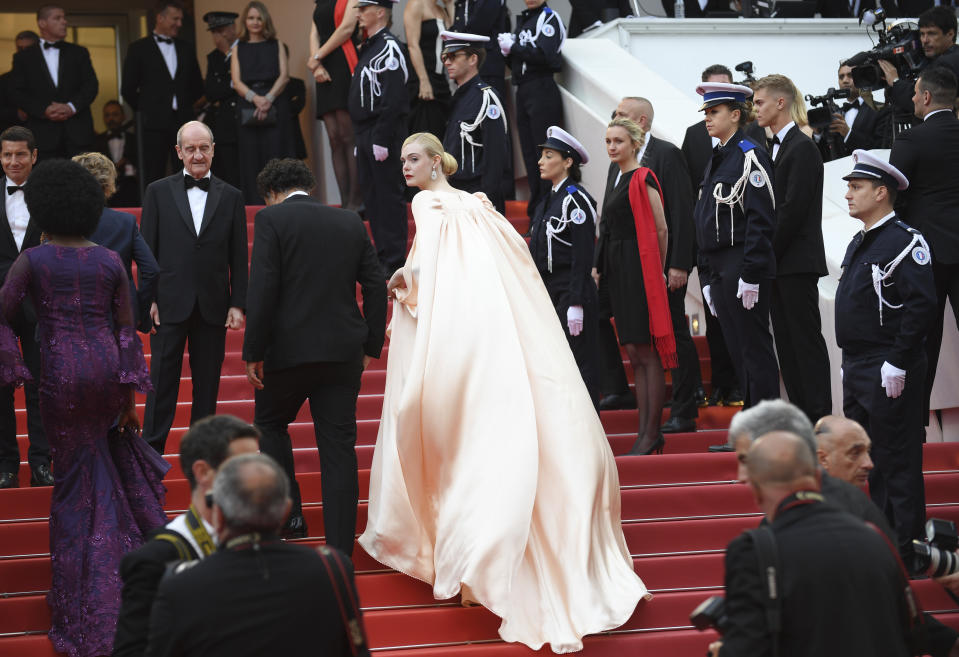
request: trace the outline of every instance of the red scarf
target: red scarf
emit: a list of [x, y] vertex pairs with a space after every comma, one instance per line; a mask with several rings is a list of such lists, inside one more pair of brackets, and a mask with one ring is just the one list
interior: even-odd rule
[[629, 187], [629, 201], [633, 213], [648, 309], [650, 332], [653, 343], [665, 368], [672, 369], [678, 367], [676, 347], [664, 278], [661, 263], [662, 262], [654, 216], [650, 204], [646, 182], [647, 173], [652, 176], [662, 201], [661, 187], [654, 173], [646, 167], [641, 167], [634, 171]]
[[[353, 73], [358, 61], [358, 56], [354, 45], [351, 39], [347, 39], [341, 46], [347, 61], [351, 74]], [[334, 11], [334, 22], [337, 27], [342, 23], [345, 12], [348, 6], [353, 0], [337, 0]]]

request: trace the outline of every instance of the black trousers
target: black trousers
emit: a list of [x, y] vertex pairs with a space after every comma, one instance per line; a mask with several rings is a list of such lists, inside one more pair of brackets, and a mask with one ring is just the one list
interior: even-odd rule
[[706, 340], [710, 353], [711, 385], [713, 390], [720, 388], [724, 389], [741, 388], [736, 373], [723, 332], [721, 324], [718, 319], [712, 315], [707, 306], [705, 310]]
[[922, 467], [922, 447], [924, 436], [923, 385], [926, 368], [924, 354], [919, 353], [907, 372], [906, 382], [902, 395], [895, 399], [889, 398], [881, 384], [880, 370], [886, 356], [873, 354], [857, 355], [843, 352], [843, 408], [845, 416], [859, 422], [866, 430], [872, 442], [871, 456], [875, 466], [869, 477], [869, 488], [872, 499], [886, 515], [896, 532], [900, 547], [909, 546], [912, 539], [922, 538], [925, 521], [925, 500]]
[[151, 336], [151, 380], [154, 390], [147, 395], [143, 431], [143, 437], [158, 453], [163, 454], [167, 437], [175, 419], [182, 370], [184, 347], [188, 349], [192, 383], [192, 404], [190, 424], [215, 413], [222, 365], [224, 357], [226, 329], [223, 324], [216, 325], [208, 323], [204, 320], [197, 305], [188, 319], [181, 323], [163, 323], [163, 312], [160, 308], [161, 324], [156, 327], [157, 333]]
[[630, 393], [628, 382], [623, 366], [622, 356], [617, 336], [611, 321], [612, 313], [609, 289], [604, 277], [601, 277], [598, 289], [599, 312], [598, 325], [598, 334], [601, 372], [600, 379], [600, 392], [602, 396]]
[[325, 536], [327, 543], [351, 556], [355, 537], [358, 500], [358, 468], [355, 447], [357, 433], [356, 420], [356, 406], [362, 375], [362, 353], [355, 358], [345, 362], [312, 363], [280, 370], [267, 371], [264, 376], [264, 388], [255, 392], [255, 425], [262, 431], [261, 451], [277, 460], [289, 477], [292, 486], [293, 514], [302, 513], [302, 502], [295, 476], [293, 450], [288, 428], [305, 401], [309, 400], [320, 459]]
[[683, 419], [694, 419], [698, 417], [698, 408], [695, 397], [695, 390], [702, 385], [698, 354], [690, 333], [685, 311], [685, 300], [687, 285], [676, 290], [667, 292], [669, 306], [677, 350], [678, 367], [671, 370], [672, 392], [671, 416]]
[[933, 260], [932, 264], [937, 298], [937, 313], [934, 325], [927, 337], [926, 344], [926, 354], [928, 366], [925, 383], [924, 406], [924, 424], [928, 423], [928, 417], [931, 391], [933, 386], [937, 369], [942, 340], [946, 302], [947, 298], [952, 305], [957, 324], [959, 324], [959, 264], [942, 264]]
[[[31, 468], [50, 464], [50, 447], [42, 424], [39, 407], [39, 396], [37, 383], [40, 377], [40, 361], [39, 346], [35, 338], [36, 325], [24, 321], [15, 328], [19, 336], [24, 360], [35, 381], [24, 385], [29, 443], [27, 458]], [[0, 472], [15, 474], [19, 472], [20, 456], [17, 440], [17, 427], [13, 386], [0, 387]]]
[[389, 148], [389, 156], [381, 163], [374, 159], [371, 127], [358, 126], [354, 124], [358, 178], [377, 254], [388, 276], [405, 263], [408, 228], [406, 205], [403, 194], [405, 184], [403, 179], [400, 158], [402, 138], [398, 138], [391, 144], [377, 144]]
[[584, 282], [583, 287], [586, 297], [583, 301], [583, 329], [578, 336], [570, 336], [567, 319], [567, 311], [570, 306], [568, 294], [570, 271], [553, 272], [541, 272], [548, 292], [552, 301], [582, 377], [594, 406], [598, 409], [600, 393], [600, 360], [598, 331], [599, 323], [599, 304], [595, 286], [591, 278]]
[[[176, 134], [179, 127], [175, 114], [171, 111], [171, 119], [166, 125], [160, 126], [143, 125], [142, 134], [142, 175], [144, 188], [153, 182], [166, 176], [169, 167], [172, 172], [183, 166], [178, 159], [175, 148], [176, 142]], [[215, 152], [214, 162], [220, 157], [219, 152]]]
[[760, 285], [759, 300], [751, 310], [746, 310], [737, 296], [738, 286], [743, 260], [743, 251], [740, 245], [708, 253], [710, 264], [716, 276], [711, 288], [711, 294], [738, 378], [743, 387], [745, 407], [753, 406], [764, 399], [779, 399], [779, 373], [769, 327], [769, 312], [772, 286], [770, 281], [762, 281]]
[[815, 273], [778, 276], [772, 283], [771, 317], [779, 365], [786, 391], [790, 401], [801, 409], [814, 424], [819, 418], [832, 413], [832, 404], [828, 352], [822, 333], [819, 305], [818, 277]]
[[527, 212], [531, 217], [538, 201], [545, 191], [546, 183], [540, 178], [538, 165], [539, 155], [538, 145], [545, 141], [547, 128], [554, 125], [563, 126], [562, 102], [559, 90], [552, 76], [538, 78], [529, 79], [518, 85], [516, 95], [516, 121], [523, 159], [526, 168], [530, 191], [530, 197], [527, 207]]

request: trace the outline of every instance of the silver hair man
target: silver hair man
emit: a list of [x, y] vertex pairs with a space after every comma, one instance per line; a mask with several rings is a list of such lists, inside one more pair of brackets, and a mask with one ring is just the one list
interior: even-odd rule
[[810, 455], [815, 458], [817, 446], [813, 425], [802, 411], [794, 405], [782, 400], [766, 400], [753, 407], [738, 413], [733, 417], [728, 431], [727, 444], [735, 450], [739, 464], [737, 477], [742, 481], [747, 482], [749, 477], [745, 467], [747, 453], [752, 443], [765, 434], [776, 431], [788, 432], [797, 435], [809, 449]]
[[252, 532], [270, 534], [278, 532], [291, 508], [290, 486], [287, 476], [273, 459], [263, 454], [246, 454], [228, 459], [220, 468], [213, 486], [213, 498], [215, 502], [214, 522], [221, 540], [225, 537]]

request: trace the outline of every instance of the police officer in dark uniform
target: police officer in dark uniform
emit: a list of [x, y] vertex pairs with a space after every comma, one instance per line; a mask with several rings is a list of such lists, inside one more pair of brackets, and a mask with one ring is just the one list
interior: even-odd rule
[[724, 83], [704, 83], [696, 89], [703, 98], [707, 132], [720, 140], [706, 168], [694, 214], [699, 252], [699, 269], [705, 303], [720, 322], [748, 408], [761, 400], [779, 398], [779, 374], [769, 327], [769, 305], [776, 261], [772, 241], [776, 224], [772, 176], [773, 164], [767, 152], [745, 137], [743, 131], [747, 110], [746, 99], [753, 94], [749, 87]]
[[842, 350], [843, 408], [845, 416], [862, 424], [872, 440], [872, 457], [875, 467], [868, 478], [871, 497], [892, 522], [904, 556], [911, 553], [911, 540], [922, 536], [925, 519], [925, 506], [922, 462], [924, 381], [926, 370], [925, 337], [934, 325], [937, 304], [929, 248], [921, 233], [896, 218], [893, 206], [897, 191], [905, 190], [910, 183], [897, 168], [863, 150], [854, 151], [855, 169], [843, 178], [848, 181], [847, 201], [851, 215], [865, 224], [847, 248], [835, 300], [836, 341]]
[[395, 0], [358, 0], [358, 25], [369, 35], [361, 45], [348, 96], [348, 108], [352, 121], [355, 139], [358, 177], [373, 238], [380, 261], [386, 269], [387, 276], [404, 264], [407, 244], [407, 215], [400, 159], [402, 141], [407, 135], [407, 115], [409, 111], [409, 98], [406, 85], [409, 77], [409, 67], [401, 45], [388, 28]]
[[236, 107], [238, 97], [231, 84], [230, 59], [237, 41], [235, 21], [239, 14], [233, 12], [213, 11], [206, 13], [203, 17], [213, 38], [215, 48], [207, 56], [207, 69], [204, 87], [205, 96], [210, 105], [204, 120], [213, 132], [217, 157], [214, 166], [214, 174], [235, 187], [239, 187], [240, 183]]
[[455, 0], [454, 11], [454, 18], [451, 31], [461, 33], [488, 37], [489, 40], [480, 44], [486, 51], [485, 59], [480, 59], [479, 72], [484, 81], [492, 86], [501, 100], [505, 98], [507, 90], [505, 79], [506, 60], [497, 43], [497, 35], [510, 29], [510, 19], [505, 0]]
[[556, 126], [547, 129], [546, 140], [540, 147], [539, 169], [543, 179], [551, 184], [551, 191], [541, 199], [534, 210], [531, 222], [530, 251], [558, 314], [585, 384], [597, 410], [599, 401], [600, 367], [598, 332], [598, 298], [596, 286], [591, 278], [596, 220], [596, 203], [581, 185], [580, 166], [589, 160], [587, 151], [574, 137]]
[[503, 105], [496, 91], [478, 75], [486, 53], [484, 45], [489, 39], [485, 36], [445, 31], [440, 34], [444, 42], [441, 58], [450, 77], [459, 87], [453, 97], [449, 121], [443, 141], [444, 150], [455, 157], [460, 167], [448, 180], [454, 187], [472, 193], [483, 191], [500, 213], [505, 215], [505, 203], [500, 183], [508, 158], [508, 128]]
[[562, 102], [559, 90], [553, 77], [562, 67], [561, 51], [566, 35], [566, 29], [559, 15], [547, 6], [545, 0], [527, 0], [527, 6], [536, 5], [519, 14], [516, 32], [498, 34], [498, 41], [501, 52], [509, 58], [513, 83], [517, 85], [516, 100], [516, 122], [530, 189], [530, 197], [526, 212], [531, 216], [541, 195], [545, 193], [545, 186], [538, 173], [538, 156], [537, 145], [541, 143], [549, 126], [563, 124]]

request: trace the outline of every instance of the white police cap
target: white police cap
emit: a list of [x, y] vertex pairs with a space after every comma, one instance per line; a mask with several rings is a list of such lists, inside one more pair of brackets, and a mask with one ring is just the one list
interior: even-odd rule
[[356, 7], [375, 6], [380, 6], [388, 9], [392, 9], [393, 5], [399, 2], [399, 0], [358, 0]]
[[545, 142], [539, 145], [540, 148], [549, 148], [557, 151], [573, 159], [576, 164], [586, 164], [589, 160], [588, 153], [581, 143], [566, 131], [556, 126], [552, 126], [547, 129], [547, 138]]
[[696, 92], [703, 97], [703, 104], [700, 109], [700, 112], [710, 107], [727, 102], [733, 102], [744, 103], [747, 99], [753, 95], [753, 90], [746, 86], [734, 84], [714, 82], [705, 82], [697, 87]]
[[484, 47], [486, 43], [490, 41], [490, 37], [479, 35], [445, 30], [440, 33], [443, 44], [443, 52], [453, 52], [470, 47]]
[[909, 181], [901, 171], [886, 161], [862, 149], [857, 149], [852, 153], [855, 164], [853, 170], [843, 178], [844, 180], [859, 179], [867, 179], [880, 180], [900, 191], [907, 189], [909, 185]]

